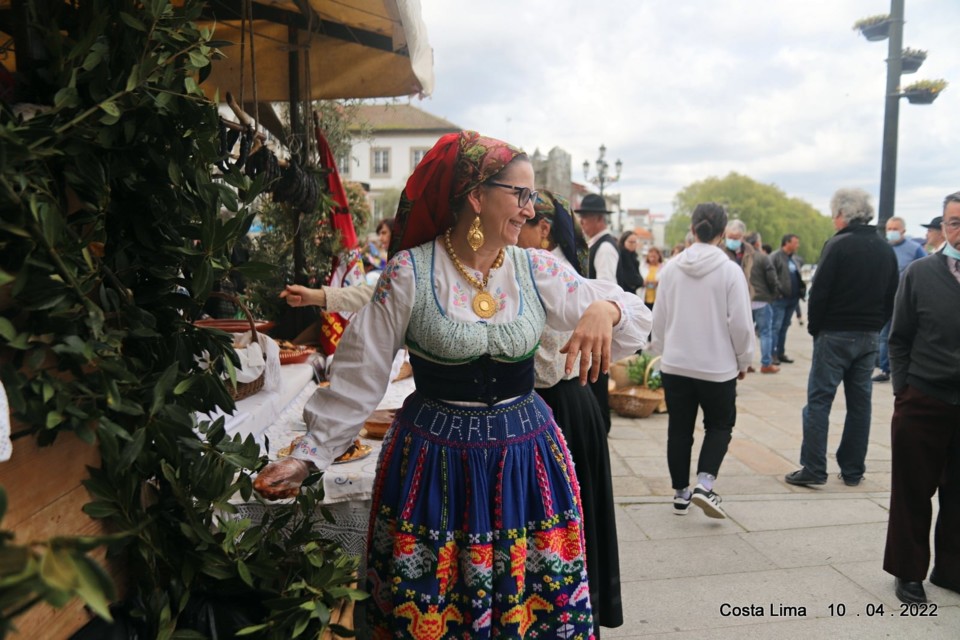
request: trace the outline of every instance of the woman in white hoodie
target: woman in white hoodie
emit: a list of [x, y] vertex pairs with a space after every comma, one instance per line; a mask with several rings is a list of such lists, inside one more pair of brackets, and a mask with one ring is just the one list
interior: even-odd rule
[[[753, 356], [754, 334], [748, 285], [742, 271], [718, 246], [727, 224], [727, 216], [723, 206], [716, 203], [698, 204], [692, 215], [692, 230], [697, 242], [667, 263], [661, 272], [656, 304], [654, 308], [651, 350], [662, 355], [661, 372], [669, 414], [668, 429], [668, 463], [675, 492], [674, 513], [685, 516], [692, 500], [708, 517], [725, 518], [720, 496], [712, 489], [728, 447], [736, 417], [736, 381], [743, 378]], [[689, 485], [691, 451], [698, 408], [703, 408], [705, 433], [697, 466], [697, 484], [691, 492]]]

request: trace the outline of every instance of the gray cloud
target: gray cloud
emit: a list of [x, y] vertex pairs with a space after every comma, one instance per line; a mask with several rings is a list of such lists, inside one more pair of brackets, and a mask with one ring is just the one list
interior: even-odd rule
[[[861, 186], [876, 195], [879, 189], [887, 42], [869, 43], [850, 28], [856, 19], [889, 10], [886, 0], [811, 0], [790, 3], [749, 0], [611, 0], [589, 3], [570, 0], [421, 0], [436, 65], [436, 91], [419, 106], [466, 127], [508, 140], [527, 149], [561, 147], [573, 155], [574, 180], [582, 179], [580, 163], [595, 159], [600, 143], [607, 144], [609, 160], [623, 159], [624, 173], [618, 186], [625, 206], [671, 214], [673, 195], [692, 181], [736, 171], [781, 188], [826, 213], [830, 195], [839, 186]], [[915, 231], [935, 213], [944, 194], [960, 188], [956, 143], [960, 138], [960, 41], [954, 31], [960, 20], [960, 3], [937, 0], [910, 0], [906, 7], [905, 45], [930, 50], [922, 71], [902, 80], [943, 77], [953, 84], [930, 107], [901, 103], [896, 210]]]

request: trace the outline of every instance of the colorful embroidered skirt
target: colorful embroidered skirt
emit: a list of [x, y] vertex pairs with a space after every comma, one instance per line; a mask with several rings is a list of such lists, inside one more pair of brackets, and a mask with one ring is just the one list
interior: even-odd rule
[[414, 638], [418, 640], [502, 638], [565, 638], [587, 640], [594, 637], [586, 569], [579, 490], [568, 450], [547, 406], [534, 392], [505, 405], [489, 408], [461, 407], [423, 398], [417, 392], [409, 397], [385, 439], [378, 465], [368, 540], [367, 588], [373, 597], [367, 608], [373, 638]]

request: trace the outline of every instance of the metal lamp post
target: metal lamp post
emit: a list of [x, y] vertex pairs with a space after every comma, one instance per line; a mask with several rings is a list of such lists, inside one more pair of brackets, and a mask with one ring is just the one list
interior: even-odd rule
[[[900, 91], [900, 80], [903, 69], [902, 49], [905, 0], [891, 0], [891, 6], [888, 18], [889, 28], [883, 140], [879, 202], [878, 207], [878, 232], [884, 234], [886, 222], [893, 216], [896, 186], [899, 106], [900, 98], [906, 95]], [[869, 40], [883, 40], [882, 36], [870, 37], [864, 33]]]
[[[604, 196], [605, 187], [616, 182], [620, 179], [623, 165], [622, 161], [618, 158], [614, 164], [615, 174], [610, 173], [610, 166], [605, 158], [606, 150], [605, 145], [601, 144], [598, 157], [595, 162], [595, 175], [590, 178], [590, 162], [586, 160], [583, 163], [584, 176], [585, 180], [597, 186], [599, 190], [599, 195]], [[617, 232], [622, 227], [620, 218], [621, 211], [618, 204], [617, 213]]]
[[601, 144], [599, 148], [599, 156], [595, 162], [596, 174], [594, 177], [590, 177], [590, 163], [586, 159], [583, 164], [584, 178], [593, 184], [598, 186], [600, 195], [604, 195], [604, 189], [606, 185], [617, 182], [620, 178], [622, 170], [622, 162], [619, 158], [614, 165], [616, 172], [614, 176], [610, 174], [610, 167], [605, 159], [606, 149], [605, 145]]

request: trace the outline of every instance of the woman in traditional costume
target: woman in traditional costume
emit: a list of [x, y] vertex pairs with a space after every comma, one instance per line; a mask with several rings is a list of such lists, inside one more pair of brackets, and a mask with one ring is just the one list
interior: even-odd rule
[[290, 457], [265, 467], [256, 484], [265, 497], [281, 497], [295, 491], [313, 466], [322, 470], [347, 449], [389, 385], [390, 367], [397, 349], [408, 347], [417, 390], [408, 397], [384, 440], [378, 464], [368, 536], [366, 587], [373, 599], [366, 607], [374, 638], [519, 638], [524, 637], [591, 638], [593, 633], [579, 488], [566, 442], [542, 399], [534, 391], [534, 357], [544, 326], [573, 333], [563, 350], [565, 371], [572, 372], [578, 357], [581, 384], [607, 370], [611, 361], [642, 348], [651, 325], [651, 315], [636, 297], [586, 279], [548, 254], [515, 247], [521, 228], [535, 213], [534, 171], [526, 154], [508, 144], [467, 131], [443, 136], [416, 168], [402, 195], [395, 226], [391, 258], [380, 279], [372, 301], [357, 314], [339, 345], [328, 388], [318, 389], [303, 413], [309, 431]]

